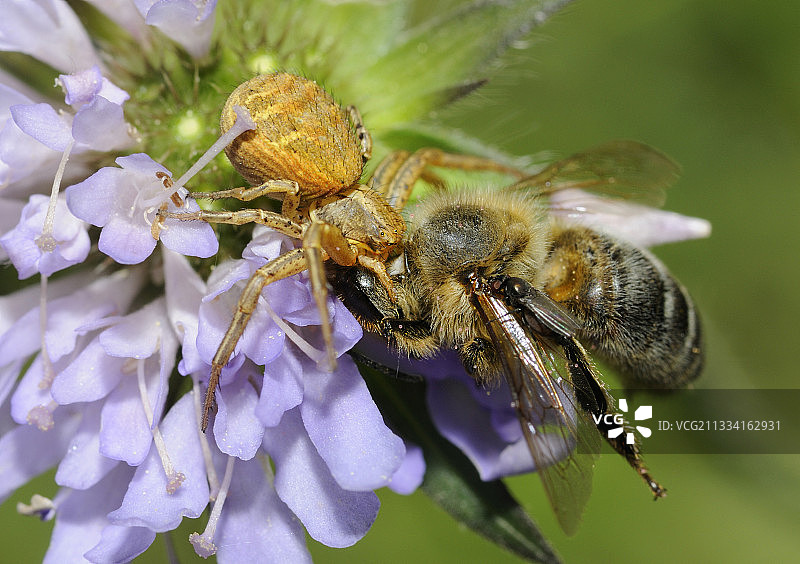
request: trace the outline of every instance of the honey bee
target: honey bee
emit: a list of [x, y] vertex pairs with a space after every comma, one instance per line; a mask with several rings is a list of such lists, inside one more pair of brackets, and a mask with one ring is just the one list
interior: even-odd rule
[[572, 156], [502, 190], [444, 190], [421, 202], [410, 215], [404, 251], [390, 266], [397, 297], [390, 301], [368, 272], [332, 272], [331, 279], [341, 298], [367, 329], [381, 334], [394, 347], [412, 357], [429, 357], [441, 348], [456, 349], [465, 368], [480, 384], [492, 385], [503, 379], [508, 384], [527, 444], [563, 530], [574, 534], [590, 490], [593, 463], [603, 435], [647, 483], [656, 499], [667, 491], [651, 477], [642, 460], [638, 443], [629, 444], [619, 436], [610, 439], [607, 415], [618, 416], [616, 408], [586, 350], [591, 350], [619, 371], [627, 386], [667, 389], [688, 384], [699, 375], [703, 361], [699, 316], [687, 292], [652, 254], [630, 243], [562, 216], [590, 213], [582, 204], [558, 198], [576, 187], [607, 195], [653, 199], [677, 176], [677, 166], [660, 152], [639, 143], [618, 141]]
[[214, 200], [232, 198], [247, 202], [264, 195], [283, 200], [280, 213], [258, 208], [229, 211], [202, 210], [190, 213], [159, 211], [159, 217], [240, 225], [256, 223], [265, 225], [302, 242], [302, 246], [287, 252], [258, 269], [247, 283], [229, 326], [212, 361], [202, 423], [205, 431], [222, 368], [229, 360], [256, 307], [263, 288], [273, 282], [308, 270], [313, 297], [321, 316], [321, 326], [327, 354], [325, 368], [332, 370], [336, 363], [329, 317], [323, 261], [329, 260], [344, 267], [359, 266], [374, 275], [391, 301], [394, 297], [393, 285], [383, 264], [403, 239], [406, 225], [394, 206], [403, 206], [417, 178], [424, 177], [438, 182], [426, 169], [430, 165], [456, 168], [494, 170], [522, 177], [521, 173], [492, 160], [445, 153], [436, 149], [421, 149], [412, 154], [400, 150], [389, 155], [378, 165], [368, 184], [361, 184], [365, 163], [371, 158], [371, 138], [355, 106], [342, 108], [331, 95], [313, 81], [289, 73], [279, 72], [255, 77], [238, 86], [228, 98], [221, 113], [220, 126], [223, 133], [233, 126], [237, 106], [247, 109], [257, 128], [241, 133], [224, 151], [234, 167], [252, 186], [228, 189], [215, 192], [192, 192], [189, 198]]

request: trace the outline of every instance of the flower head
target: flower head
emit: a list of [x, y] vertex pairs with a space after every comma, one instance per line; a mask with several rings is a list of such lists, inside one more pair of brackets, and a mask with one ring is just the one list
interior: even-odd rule
[[[363, 335], [353, 315], [334, 297], [320, 313], [305, 272], [266, 285], [222, 372], [209, 432], [201, 433], [202, 397], [216, 354], [248, 280], [266, 264], [302, 243], [265, 228], [179, 220], [173, 212], [197, 214], [202, 210], [189, 191], [220, 191], [243, 184], [229, 162], [214, 156], [254, 122], [238, 106], [236, 126], [218, 141], [218, 115], [228, 92], [253, 75], [288, 68], [321, 82], [340, 99], [357, 104], [375, 133], [374, 154], [432, 144], [463, 152], [497, 153], [456, 131], [416, 123], [443, 103], [470, 92], [485, 81], [487, 53], [498, 54], [557, 8], [560, 2], [478, 2], [415, 26], [406, 3], [302, 1], [226, 2], [183, 0], [88, 0], [77, 13], [66, 0], [0, 1], [0, 49], [23, 56], [23, 68], [0, 61], [0, 244], [21, 280], [38, 275], [38, 285], [17, 285], [0, 298], [0, 411], [8, 422], [0, 439], [0, 501], [34, 476], [54, 467], [56, 489], [19, 507], [20, 512], [55, 520], [47, 561], [127, 562], [146, 550], [158, 534], [174, 530], [185, 518], [199, 518], [210, 508], [206, 528], [189, 539], [199, 555], [231, 561], [310, 561], [304, 534], [332, 547], [350, 546], [365, 535], [379, 512], [376, 490], [385, 486], [408, 495], [422, 483], [426, 465], [422, 447], [404, 442], [386, 422], [349, 351]], [[428, 388], [432, 414], [441, 431], [468, 454], [486, 480], [532, 469], [507, 398], [500, 392], [486, 398], [448, 369]], [[320, 315], [329, 315], [338, 368], [331, 373], [319, 368], [325, 358]], [[212, 199], [204, 211], [224, 211], [229, 204]]]

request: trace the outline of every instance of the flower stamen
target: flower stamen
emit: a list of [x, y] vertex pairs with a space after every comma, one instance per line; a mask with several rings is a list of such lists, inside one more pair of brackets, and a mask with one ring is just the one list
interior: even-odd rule
[[39, 494], [33, 494], [30, 504], [18, 502], [16, 507], [18, 514], [29, 516], [37, 516], [43, 521], [49, 520], [54, 512], [56, 508], [54, 501]]
[[58, 405], [53, 399], [47, 404], [41, 404], [31, 409], [26, 416], [26, 420], [29, 425], [35, 425], [39, 430], [44, 432], [52, 429], [54, 425], [53, 413], [58, 406]]
[[69, 156], [74, 145], [74, 140], [70, 140], [64, 151], [54, 178], [51, 190], [50, 199], [43, 227], [42, 232], [36, 240], [37, 246], [44, 252], [50, 252], [54, 251], [58, 243], [53, 236], [55, 216], [55, 210], [58, 199], [61, 183]]
[[311, 359], [315, 361], [318, 365], [325, 362], [327, 356], [327, 352], [316, 348], [301, 336], [286, 322], [277, 315], [271, 307], [266, 299], [261, 303], [263, 303], [267, 312], [275, 323], [295, 345]]
[[55, 377], [55, 372], [51, 362], [47, 348], [46, 338], [47, 316], [47, 285], [48, 277], [41, 273], [40, 280], [40, 298], [39, 317], [41, 340], [41, 353], [43, 376], [39, 384], [39, 388], [43, 390], [49, 389]]
[[154, 415], [149, 400], [145, 380], [144, 363], [144, 359], [137, 360], [137, 379], [142, 403], [153, 437], [154, 442], [167, 478], [167, 483], [166, 490], [168, 494], [174, 494], [185, 479], [185, 475], [175, 470], [170, 459], [163, 436], [158, 425], [154, 425]]
[[228, 456], [225, 472], [219, 494], [213, 506], [206, 528], [202, 534], [192, 533], [189, 538], [190, 542], [194, 545], [196, 553], [200, 556], [206, 558], [216, 553], [217, 547], [213, 542], [214, 537], [221, 513], [231, 482], [236, 457]]

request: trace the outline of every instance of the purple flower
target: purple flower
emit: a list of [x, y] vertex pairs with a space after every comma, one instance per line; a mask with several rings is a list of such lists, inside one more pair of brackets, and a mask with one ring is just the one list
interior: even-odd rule
[[706, 220], [621, 200], [611, 200], [577, 189], [556, 191], [551, 198], [552, 214], [562, 219], [608, 233], [641, 247], [647, 247], [672, 242], [708, 237], [711, 232], [711, 224]]
[[26, 53], [64, 72], [71, 72], [77, 69], [88, 68], [98, 63], [99, 59], [81, 22], [64, 0], [47, 0], [40, 2], [31, 2], [15, 0], [4, 0], [0, 5], [3, 17], [0, 21], [0, 50]]
[[[39, 274], [38, 284], [18, 285], [0, 298], [0, 502], [38, 474], [54, 468], [58, 492], [50, 499], [37, 495], [20, 512], [56, 521], [45, 561], [124, 562], [146, 551], [158, 533], [174, 530], [185, 517], [197, 519], [210, 510], [205, 529], [190, 538], [201, 556], [216, 553], [219, 561], [309, 562], [304, 534], [332, 547], [350, 546], [365, 535], [380, 509], [375, 490], [385, 486], [408, 495], [422, 483], [426, 465], [420, 447], [405, 444], [388, 427], [347, 351], [363, 336], [359, 324], [333, 296], [322, 314], [330, 316], [338, 367], [332, 374], [319, 368], [325, 356], [318, 311], [305, 273], [272, 283], [261, 292], [257, 306], [222, 373], [207, 433], [200, 432], [203, 399], [212, 361], [248, 279], [269, 261], [301, 244], [262, 227], [252, 229], [165, 218], [161, 212], [192, 213], [201, 209], [184, 186], [204, 166], [191, 190], [221, 191], [238, 185], [228, 164], [213, 158], [241, 132], [256, 125], [239, 105], [235, 125], [214, 143], [219, 111], [232, 78], [287, 66], [343, 86], [342, 96], [379, 89], [362, 89], [363, 49], [345, 49], [330, 70], [320, 63], [339, 39], [330, 34], [330, 21], [348, 21], [347, 31], [376, 9], [367, 3], [356, 10], [325, 2], [303, 8], [320, 21], [290, 28], [280, 10], [254, 22], [266, 10], [249, 2], [220, 3], [228, 18], [213, 36], [217, 3], [213, 0], [86, 0], [108, 19], [91, 17], [92, 27], [106, 24], [101, 42], [94, 40], [66, 0], [0, 0], [0, 50], [24, 53], [45, 64], [32, 66], [30, 85], [0, 70], [0, 245], [23, 279]], [[428, 398], [439, 428], [472, 457], [486, 480], [532, 467], [507, 399], [500, 389], [489, 398], [449, 368], [445, 378], [432, 379]], [[377, 124], [409, 121], [409, 111], [428, 111], [427, 94], [394, 111], [369, 93], [361, 96]], [[401, 52], [394, 18], [371, 18], [388, 33], [375, 33], [372, 64]], [[403, 83], [408, 92], [448, 92], [457, 81], [451, 77], [422, 89]], [[35, 86], [54, 82], [64, 90], [64, 103], [53, 102], [53, 91]], [[252, 29], [263, 30], [263, 49], [252, 50]], [[204, 209], [228, 209], [225, 201], [203, 201]], [[170, 170], [187, 171], [174, 182]]]
[[[62, 0], [30, 4], [6, 2], [0, 30], [0, 48], [25, 52], [65, 72], [56, 82], [64, 89], [66, 109], [54, 107], [34, 92], [0, 84], [0, 181], [8, 187], [0, 201], [0, 244], [23, 278], [40, 273], [40, 284], [0, 299], [0, 404], [9, 421], [0, 437], [0, 499], [47, 468], [56, 468], [55, 481], [61, 489], [51, 500], [38, 496], [22, 511], [56, 521], [46, 561], [126, 561], [145, 551], [157, 533], [175, 529], [184, 517], [197, 518], [212, 504], [207, 528], [191, 538], [199, 554], [230, 560], [309, 561], [303, 531], [329, 546], [350, 546], [367, 533], [379, 510], [376, 489], [387, 485], [408, 494], [421, 482], [425, 464], [419, 448], [409, 448], [387, 427], [353, 361], [343, 354], [361, 337], [361, 327], [337, 299], [328, 302], [339, 366], [333, 374], [318, 369], [317, 362], [324, 357], [319, 315], [305, 273], [273, 283], [263, 291], [257, 309], [222, 374], [209, 433], [199, 432], [204, 381], [246, 280], [260, 267], [297, 244], [264, 228], [256, 229], [240, 260], [221, 261], [204, 282], [184, 256], [212, 257], [220, 247], [209, 223], [160, 218], [159, 211], [192, 213], [200, 208], [182, 184], [231, 140], [224, 137], [174, 184], [170, 171], [145, 153], [115, 156], [117, 166], [86, 170], [99, 154], [128, 149], [137, 137], [126, 116], [132, 90], [118, 87], [94, 50], [80, 22]], [[163, 1], [128, 4], [97, 3], [98, 8], [147, 45], [155, 25], [195, 58], [209, 51], [216, 2]], [[90, 238], [84, 222], [100, 227], [96, 249], [115, 260], [97, 269], [89, 268]], [[191, 391], [168, 404], [169, 389], [177, 385], [178, 346], [181, 350], [179, 372], [192, 381]], [[241, 119], [228, 137], [255, 126], [245, 110], [236, 110]], [[65, 268], [65, 275], [48, 282], [49, 276]], [[60, 185], [75, 182], [59, 195]]]
[[60, 75], [59, 80], [66, 92], [65, 102], [77, 109], [74, 115], [60, 113], [47, 103], [12, 105], [9, 109], [15, 124], [23, 131], [50, 149], [60, 152], [80, 152], [88, 150], [114, 150], [126, 148], [132, 141], [123, 113], [122, 104], [129, 98], [128, 94], [114, 85], [109, 80], [102, 77], [99, 67], [95, 66], [88, 70], [71, 75]]
[[0, 238], [0, 243], [17, 270], [21, 279], [27, 278], [38, 272], [48, 276], [59, 270], [84, 261], [89, 253], [90, 243], [85, 224], [68, 211], [63, 197], [59, 197], [55, 209], [55, 217], [54, 232], [49, 236], [52, 243], [42, 241], [42, 233], [46, 220], [49, 198], [43, 195], [35, 194], [30, 197], [29, 203], [23, 208], [19, 224]]
[[34, 104], [32, 100], [27, 96], [11, 87], [0, 83], [0, 185], [5, 187], [3, 193], [4, 197], [28, 197], [33, 190], [42, 191], [42, 186], [51, 183], [60, 159], [58, 152], [41, 143], [26, 133], [17, 125], [12, 117], [11, 108]]
[[[170, 212], [178, 209], [171, 198], [171, 173], [146, 155], [141, 153], [123, 157], [115, 159], [122, 168], [105, 167], [84, 181], [68, 188], [66, 192], [67, 204], [75, 215], [94, 225], [103, 227], [98, 244], [100, 250], [122, 264], [136, 264], [145, 260], [154, 250], [157, 242], [153, 234], [153, 224], [160, 206], [165, 205]], [[166, 219], [160, 238], [168, 248], [188, 255], [204, 257], [214, 256], [218, 249], [218, 243], [210, 225], [202, 222], [183, 222], [173, 219]], [[200, 208], [192, 199], [185, 204], [186, 211], [195, 211]]]
[[[301, 277], [276, 282], [264, 290], [261, 301], [223, 374], [216, 396], [218, 409], [210, 429], [221, 453], [245, 461], [268, 455], [276, 463], [275, 497], [270, 496], [277, 514], [295, 513], [312, 537], [331, 546], [349, 546], [365, 535], [377, 513], [378, 502], [372, 490], [390, 484], [404, 460], [405, 450], [403, 442], [387, 428], [353, 362], [346, 356], [339, 357], [339, 367], [333, 375], [319, 370], [309, 353], [322, 359], [318, 330], [307, 332], [320, 322], [307, 282]], [[238, 300], [241, 285], [258, 268], [285, 251], [288, 239], [268, 229], [257, 229], [241, 260], [220, 265], [210, 277], [208, 292], [179, 256], [168, 255], [165, 272], [168, 301], [176, 310], [172, 321], [183, 335], [184, 358], [180, 370], [204, 379], [210, 371], [210, 362]], [[334, 341], [340, 355], [361, 337], [361, 328], [342, 304], [332, 300]], [[411, 463], [397, 476], [400, 482], [413, 483], [420, 465]], [[196, 536], [196, 546], [210, 546], [212, 534]], [[200, 306], [196, 317], [192, 316], [191, 298]], [[192, 297], [183, 290], [188, 275]], [[272, 303], [273, 319], [266, 306]]]
[[478, 384], [466, 372], [455, 351], [440, 351], [434, 358], [423, 360], [412, 360], [386, 348], [383, 342], [370, 335], [358, 345], [358, 350], [382, 364], [395, 367], [405, 374], [425, 377], [427, 401], [432, 421], [442, 435], [462, 450], [475, 466], [483, 480], [492, 480], [512, 475], [535, 471], [535, 465], [521, 430], [516, 410], [512, 406], [510, 392], [503, 381], [496, 388], [488, 389]]
[[[67, 102], [76, 110], [74, 114], [56, 111], [49, 103], [33, 103], [26, 95], [4, 85], [0, 90], [0, 179], [10, 185], [7, 195], [12, 197], [27, 196], [31, 190], [41, 190], [42, 176], [51, 175], [51, 197], [40, 245], [46, 252], [51, 252], [56, 244], [52, 235], [56, 195], [64, 178], [71, 178], [82, 173], [90, 151], [123, 149], [132, 143], [129, 126], [124, 119], [122, 104], [129, 98], [127, 93], [102, 76], [99, 67], [95, 66], [87, 70], [70, 75], [60, 75], [58, 81], [64, 88]], [[67, 167], [71, 155], [77, 158]]]
[[442, 435], [462, 450], [474, 464], [483, 480], [493, 480], [507, 476], [535, 471], [536, 467], [522, 433], [519, 420], [511, 402], [510, 392], [504, 383], [496, 389], [487, 390], [477, 385], [460, 366], [453, 365], [445, 377], [430, 382], [427, 391], [427, 399], [432, 419]]
[[160, 29], [183, 47], [194, 57], [198, 58], [206, 55], [210, 46], [211, 34], [214, 27], [216, 0], [134, 0], [137, 7], [147, 23]]

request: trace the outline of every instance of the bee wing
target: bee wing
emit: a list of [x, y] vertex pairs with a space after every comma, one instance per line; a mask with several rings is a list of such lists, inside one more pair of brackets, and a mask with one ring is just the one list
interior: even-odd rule
[[659, 207], [664, 203], [666, 189], [678, 179], [680, 169], [677, 164], [661, 152], [645, 144], [627, 140], [615, 140], [576, 154], [551, 164], [537, 174], [522, 179], [510, 186], [510, 190], [533, 189], [539, 195], [546, 197], [566, 189], [580, 189], [606, 196], [637, 201], [650, 206]]
[[577, 403], [575, 391], [571, 383], [569, 368], [563, 355], [558, 355], [553, 344], [532, 334], [508, 308], [502, 299], [485, 293], [477, 295], [473, 303], [484, 322], [503, 365], [504, 371], [520, 421], [523, 433], [552, 507], [563, 530], [568, 534], [574, 534], [591, 492], [593, 466], [601, 445], [600, 436], [585, 410]]

